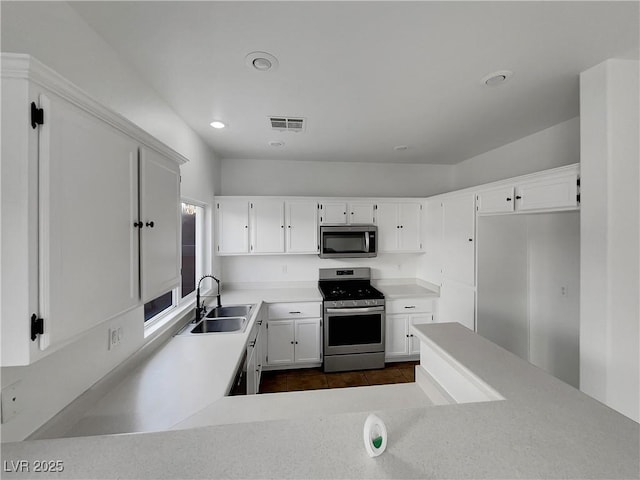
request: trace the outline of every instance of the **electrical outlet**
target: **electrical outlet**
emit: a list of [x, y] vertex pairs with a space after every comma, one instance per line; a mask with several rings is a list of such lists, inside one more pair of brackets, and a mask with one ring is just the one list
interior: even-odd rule
[[118, 347], [123, 339], [124, 332], [122, 327], [115, 327], [113, 328], [109, 328], [108, 346], [108, 350], [112, 350]]
[[22, 401], [21, 380], [10, 385], [2, 390], [0, 398], [1, 423], [6, 423], [18, 415], [22, 410]]

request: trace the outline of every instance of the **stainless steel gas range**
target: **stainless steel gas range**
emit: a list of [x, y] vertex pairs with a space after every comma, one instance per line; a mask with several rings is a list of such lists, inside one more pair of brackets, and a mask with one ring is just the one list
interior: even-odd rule
[[385, 346], [385, 304], [384, 295], [370, 284], [370, 268], [366, 267], [353, 268], [319, 269], [319, 289], [323, 297], [324, 337], [324, 372], [331, 372], [366, 369], [384, 368]]

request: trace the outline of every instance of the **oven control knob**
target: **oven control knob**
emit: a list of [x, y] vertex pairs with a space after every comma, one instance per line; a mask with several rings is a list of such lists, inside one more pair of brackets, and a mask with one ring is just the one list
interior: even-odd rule
[[357, 306], [357, 301], [355, 300], [352, 301], [353, 306]]

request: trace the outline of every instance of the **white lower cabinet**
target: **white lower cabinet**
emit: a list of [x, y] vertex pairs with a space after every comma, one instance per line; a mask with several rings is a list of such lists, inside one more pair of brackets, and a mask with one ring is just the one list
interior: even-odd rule
[[420, 342], [416, 339], [411, 331], [410, 325], [429, 323], [434, 322], [433, 309], [433, 300], [424, 298], [409, 298], [400, 300], [391, 300], [387, 302], [385, 353], [385, 359], [390, 360], [411, 357], [416, 357], [420, 352]]
[[259, 393], [262, 372], [265, 365], [266, 351], [266, 340], [267, 336], [266, 329], [266, 323], [259, 313], [255, 327], [257, 331], [255, 339], [251, 339], [248, 346], [247, 361], [247, 395], [255, 394]]
[[[312, 302], [310, 303], [275, 304], [269, 305], [269, 318], [267, 326], [267, 353], [266, 357], [267, 365], [271, 367], [278, 366], [285, 367], [295, 365], [314, 365], [322, 362], [321, 347], [321, 332], [320, 303]], [[311, 313], [314, 317], [308, 317]]]

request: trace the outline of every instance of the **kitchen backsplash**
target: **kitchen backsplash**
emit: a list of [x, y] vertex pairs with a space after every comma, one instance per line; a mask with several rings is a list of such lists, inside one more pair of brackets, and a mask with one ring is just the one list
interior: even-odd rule
[[370, 267], [372, 271], [372, 279], [379, 279], [412, 278], [416, 277], [416, 266], [422, 254], [379, 254], [376, 258], [361, 259], [357, 258], [336, 260], [330, 259], [322, 259], [315, 255], [303, 255], [235, 256], [219, 257], [218, 261], [222, 264], [222, 278], [224, 283], [244, 283], [318, 281], [318, 269], [323, 268], [352, 267]]

